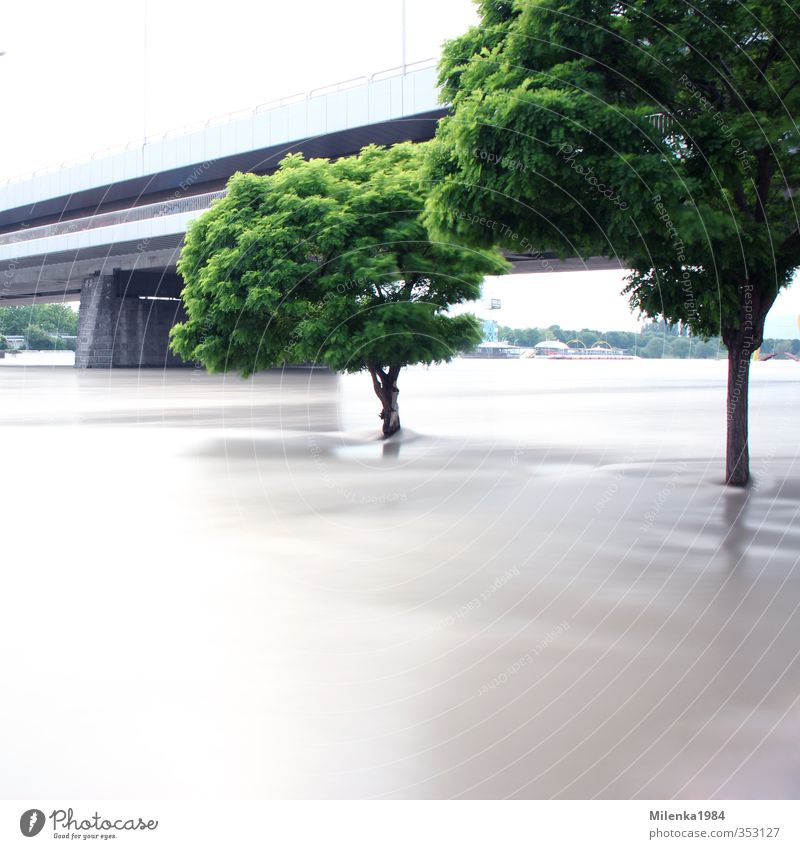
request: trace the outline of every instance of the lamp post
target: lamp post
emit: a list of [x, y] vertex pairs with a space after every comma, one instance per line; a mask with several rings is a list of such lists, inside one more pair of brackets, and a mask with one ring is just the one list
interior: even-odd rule
[[402, 58], [401, 67], [403, 77], [406, 73], [406, 0], [401, 0], [401, 46]]

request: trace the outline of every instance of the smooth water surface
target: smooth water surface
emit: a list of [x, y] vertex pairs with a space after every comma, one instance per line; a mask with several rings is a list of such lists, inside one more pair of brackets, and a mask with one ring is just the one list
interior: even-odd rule
[[377, 439], [378, 409], [368, 378], [301, 371], [260, 375], [250, 381], [187, 370], [75, 371], [50, 360], [0, 362], [0, 455], [2, 459], [2, 704], [0, 794], [6, 798], [355, 797], [796, 798], [800, 792], [800, 460], [800, 363], [773, 361], [753, 364], [751, 435], [755, 483], [747, 493], [722, 487], [726, 364], [710, 361], [549, 362], [460, 360], [444, 367], [407, 369], [400, 378], [403, 437], [384, 443]]

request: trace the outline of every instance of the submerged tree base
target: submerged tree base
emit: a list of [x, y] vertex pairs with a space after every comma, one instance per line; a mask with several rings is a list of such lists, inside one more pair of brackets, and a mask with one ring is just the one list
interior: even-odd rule
[[384, 421], [382, 431], [382, 435], [384, 439], [389, 437], [400, 431], [401, 427], [400, 425], [399, 416], [395, 416], [387, 424], [383, 412], [379, 415]]
[[383, 420], [382, 434], [384, 438], [387, 438], [400, 430], [400, 422], [399, 413], [397, 379], [401, 366], [390, 366], [385, 369], [371, 362], [367, 367], [372, 379], [374, 391], [382, 404], [382, 410], [379, 417]]

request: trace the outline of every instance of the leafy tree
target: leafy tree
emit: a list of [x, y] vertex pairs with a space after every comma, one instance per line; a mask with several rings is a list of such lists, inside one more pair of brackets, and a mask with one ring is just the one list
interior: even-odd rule
[[1, 334], [0, 335], [0, 351], [4, 351], [8, 350], [9, 346], [6, 337]]
[[703, 340], [694, 338], [690, 340], [691, 346], [689, 357], [700, 359], [716, 359], [721, 349], [720, 339]]
[[35, 325], [50, 334], [76, 335], [77, 327], [78, 313], [66, 304], [45, 304], [41, 305], [13, 306], [0, 308], [0, 331], [6, 335], [26, 335], [28, 326]]
[[498, 339], [507, 340], [517, 345], [524, 347], [533, 347], [545, 337], [545, 331], [540, 328], [513, 328], [502, 326], [498, 326]]
[[749, 362], [762, 340], [764, 320], [780, 289], [788, 284], [800, 262], [800, 233], [794, 197], [800, 182], [796, 118], [800, 110], [800, 20], [795, 3], [766, 0], [697, 0], [691, 4], [665, 0], [503, 0], [480, 0], [481, 24], [446, 45], [440, 68], [444, 99], [453, 104], [453, 114], [440, 123], [430, 165], [436, 188], [428, 202], [427, 220], [437, 235], [455, 235], [473, 245], [499, 244], [515, 251], [555, 250], [561, 255], [603, 255], [621, 257], [632, 271], [627, 288], [633, 306], [647, 315], [688, 326], [694, 336], [722, 336], [729, 358], [726, 480], [744, 486], [750, 477], [747, 420]]
[[430, 240], [420, 219], [427, 191], [420, 178], [422, 151], [418, 146], [403, 144], [387, 149], [370, 146], [356, 156], [333, 161], [288, 155], [273, 176], [235, 175], [228, 184], [228, 195], [190, 226], [178, 268], [186, 283], [182, 295], [189, 319], [172, 330], [172, 348], [183, 358], [201, 361], [210, 371], [238, 370], [244, 375], [286, 363], [318, 362], [340, 372], [368, 371], [382, 408], [383, 433], [386, 437], [399, 429], [397, 376], [405, 364], [443, 362], [481, 342], [481, 325], [472, 315], [449, 315], [448, 306], [479, 298], [483, 276], [503, 273], [508, 265], [499, 254]]
[[593, 346], [596, 342], [600, 341], [602, 337], [599, 332], [584, 328], [576, 335], [583, 343], [588, 348]]
[[675, 358], [686, 358], [690, 356], [691, 346], [690, 340], [684, 337], [678, 337], [671, 340], [669, 347], [669, 356]]
[[31, 350], [62, 350], [67, 347], [65, 341], [53, 335], [37, 325], [29, 325], [25, 330], [26, 349]]
[[635, 333], [617, 331], [610, 331], [604, 335], [605, 340], [613, 347], [621, 349], [633, 349], [635, 344]]
[[647, 342], [639, 352], [639, 356], [649, 359], [653, 358], [658, 359], [662, 358], [664, 354], [665, 344], [664, 338], [656, 335], [652, 334]]

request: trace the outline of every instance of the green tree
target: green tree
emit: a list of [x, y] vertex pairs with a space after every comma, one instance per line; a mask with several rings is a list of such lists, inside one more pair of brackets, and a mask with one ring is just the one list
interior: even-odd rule
[[678, 337], [671, 340], [669, 346], [669, 356], [675, 358], [679, 358], [683, 359], [689, 357], [691, 352], [691, 344], [690, 340], [684, 337]]
[[238, 370], [244, 375], [286, 363], [318, 362], [340, 372], [368, 371], [381, 408], [385, 437], [400, 429], [397, 378], [403, 365], [446, 361], [481, 342], [481, 327], [474, 315], [449, 315], [448, 307], [478, 298], [483, 276], [503, 273], [509, 266], [496, 251], [477, 250], [430, 240], [420, 218], [427, 192], [420, 178], [424, 151], [408, 142], [389, 149], [368, 147], [357, 156], [333, 161], [289, 155], [272, 176], [236, 175], [229, 182], [227, 195], [190, 226], [178, 268], [186, 283], [182, 295], [189, 319], [172, 330], [172, 347], [182, 358], [199, 361], [212, 371]]
[[661, 359], [664, 355], [666, 345], [665, 338], [651, 333], [649, 338], [645, 345], [639, 349], [639, 356], [648, 359]]
[[610, 331], [604, 335], [604, 339], [613, 347], [625, 350], [634, 348], [635, 342], [635, 334], [629, 332], [615, 331]]
[[705, 340], [694, 338], [690, 339], [691, 344], [690, 357], [700, 359], [716, 359], [721, 350], [720, 339], [713, 339]]
[[77, 327], [78, 313], [67, 305], [63, 304], [46, 304], [42, 305], [13, 306], [0, 308], [0, 332], [9, 335], [26, 335], [28, 326], [35, 325], [50, 334], [76, 335]]
[[46, 331], [41, 327], [37, 325], [30, 325], [25, 328], [25, 334], [26, 348], [29, 350], [62, 350], [66, 348], [65, 342], [59, 338]]
[[588, 349], [597, 342], [601, 340], [602, 336], [599, 332], [584, 328], [577, 334], [577, 338], [579, 338]]
[[[446, 45], [440, 68], [444, 99], [453, 104], [453, 113], [440, 123], [429, 166], [436, 187], [429, 200], [426, 219], [436, 235], [455, 235], [472, 245], [499, 244], [514, 251], [555, 251], [562, 255], [620, 256], [632, 271], [627, 288], [633, 306], [647, 315], [688, 326], [694, 336], [721, 336], [729, 354], [726, 480], [740, 486], [750, 479], [747, 422], [749, 362], [762, 340], [764, 320], [779, 291], [788, 284], [800, 262], [800, 232], [794, 198], [800, 178], [799, 138], [795, 120], [800, 110], [800, 21], [795, 4], [765, 0], [698, 0], [690, 5], [667, 0], [637, 0], [624, 4], [609, 0], [480, 0], [481, 24]], [[518, 169], [501, 166], [508, 161], [522, 163]]]
[[0, 351], [7, 351], [9, 346], [6, 337], [1, 334], [0, 335]]

